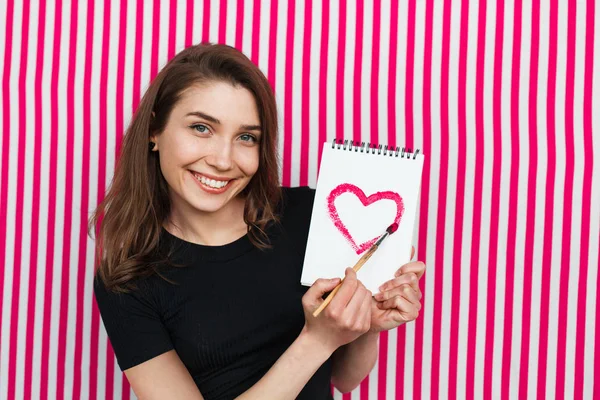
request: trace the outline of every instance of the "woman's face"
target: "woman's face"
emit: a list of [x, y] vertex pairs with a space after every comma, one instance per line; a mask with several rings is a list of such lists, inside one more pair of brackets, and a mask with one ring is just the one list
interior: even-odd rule
[[160, 167], [169, 187], [172, 206], [183, 207], [202, 212], [215, 212], [221, 209], [247, 186], [259, 166], [259, 145], [261, 138], [260, 122], [255, 100], [251, 92], [241, 86], [235, 87], [228, 83], [214, 81], [191, 87], [183, 93], [179, 102], [174, 106], [163, 132], [152, 139], [156, 142], [155, 151], [159, 151]]

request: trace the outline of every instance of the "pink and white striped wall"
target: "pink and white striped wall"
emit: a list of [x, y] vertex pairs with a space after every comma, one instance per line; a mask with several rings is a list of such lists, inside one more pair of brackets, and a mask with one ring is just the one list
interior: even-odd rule
[[109, 185], [122, 134], [147, 85], [167, 59], [186, 46], [204, 40], [233, 44], [259, 65], [274, 86], [280, 108], [283, 185], [316, 185], [320, 142], [336, 137], [416, 148], [427, 154], [415, 244], [419, 258], [429, 266], [422, 283], [424, 308], [417, 322], [381, 335], [379, 361], [371, 375], [352, 394], [335, 393], [336, 399], [523, 398], [600, 398], [600, 277], [598, 273], [600, 234], [600, 12], [595, 1], [471, 1], [397, 0], [145, 1], [6, 1], [0, 2], [0, 55], [2, 59], [0, 201], [0, 395], [1, 399], [130, 398], [134, 396], [116, 362], [92, 296], [93, 243], [85, 234], [86, 219]]

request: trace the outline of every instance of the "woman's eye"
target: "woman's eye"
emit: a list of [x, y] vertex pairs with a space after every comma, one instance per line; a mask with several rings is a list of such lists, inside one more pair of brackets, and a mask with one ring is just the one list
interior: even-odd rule
[[257, 142], [257, 141], [256, 137], [250, 134], [242, 134], [240, 137], [240, 138], [242, 141], [251, 142]]
[[202, 124], [194, 124], [196, 125], [192, 125], [191, 128], [196, 130], [201, 133], [207, 133], [208, 131], [208, 127]]

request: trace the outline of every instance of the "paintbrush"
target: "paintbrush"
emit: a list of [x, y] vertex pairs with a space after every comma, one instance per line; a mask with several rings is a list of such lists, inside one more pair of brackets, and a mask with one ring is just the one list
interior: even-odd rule
[[[396, 231], [398, 227], [398, 223], [393, 223], [387, 228], [385, 232], [369, 249], [358, 261], [353, 268], [355, 272], [358, 272], [359, 270], [374, 253], [379, 247], [385, 238], [392, 234]], [[313, 312], [313, 317], [317, 317], [325, 308], [331, 301], [340, 288], [343, 282], [343, 278], [342, 280], [331, 292], [326, 298], [322, 304]]]

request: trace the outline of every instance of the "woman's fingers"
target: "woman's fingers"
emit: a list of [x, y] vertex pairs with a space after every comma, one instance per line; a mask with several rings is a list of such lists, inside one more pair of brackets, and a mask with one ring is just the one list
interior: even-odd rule
[[352, 298], [358, 286], [358, 281], [356, 277], [356, 272], [351, 268], [346, 268], [344, 280], [343, 280], [339, 290], [338, 291], [327, 308], [331, 310], [336, 310], [340, 313], [345, 309]]
[[403, 285], [392, 289], [378, 294], [375, 297], [375, 299], [383, 303], [384, 308], [391, 308], [389, 300], [394, 298], [398, 296], [402, 297], [411, 303], [416, 305], [420, 310], [421, 306], [420, 302], [421, 296], [421, 291], [416, 291], [410, 286], [405, 284]]
[[352, 298], [348, 304], [345, 311], [346, 315], [349, 316], [358, 315], [364, 302], [366, 303], [367, 298], [372, 296], [371, 292], [367, 290], [361, 282], [357, 280], [357, 288]]
[[418, 306], [410, 302], [402, 296], [396, 296], [377, 305], [379, 309], [396, 309], [398, 317], [393, 317], [396, 321], [401, 323], [414, 320], [418, 317], [420, 308], [420, 304]]
[[426, 265], [421, 261], [414, 261], [416, 262], [411, 262], [404, 265], [400, 268], [398, 269], [394, 275], [397, 277], [404, 274], [411, 273], [415, 273], [419, 279], [421, 278], [425, 271], [426, 267]]
[[400, 286], [406, 284], [410, 285], [414, 290], [419, 290], [419, 279], [415, 273], [409, 272], [391, 280], [386, 282], [380, 286], [380, 292], [387, 291]]

